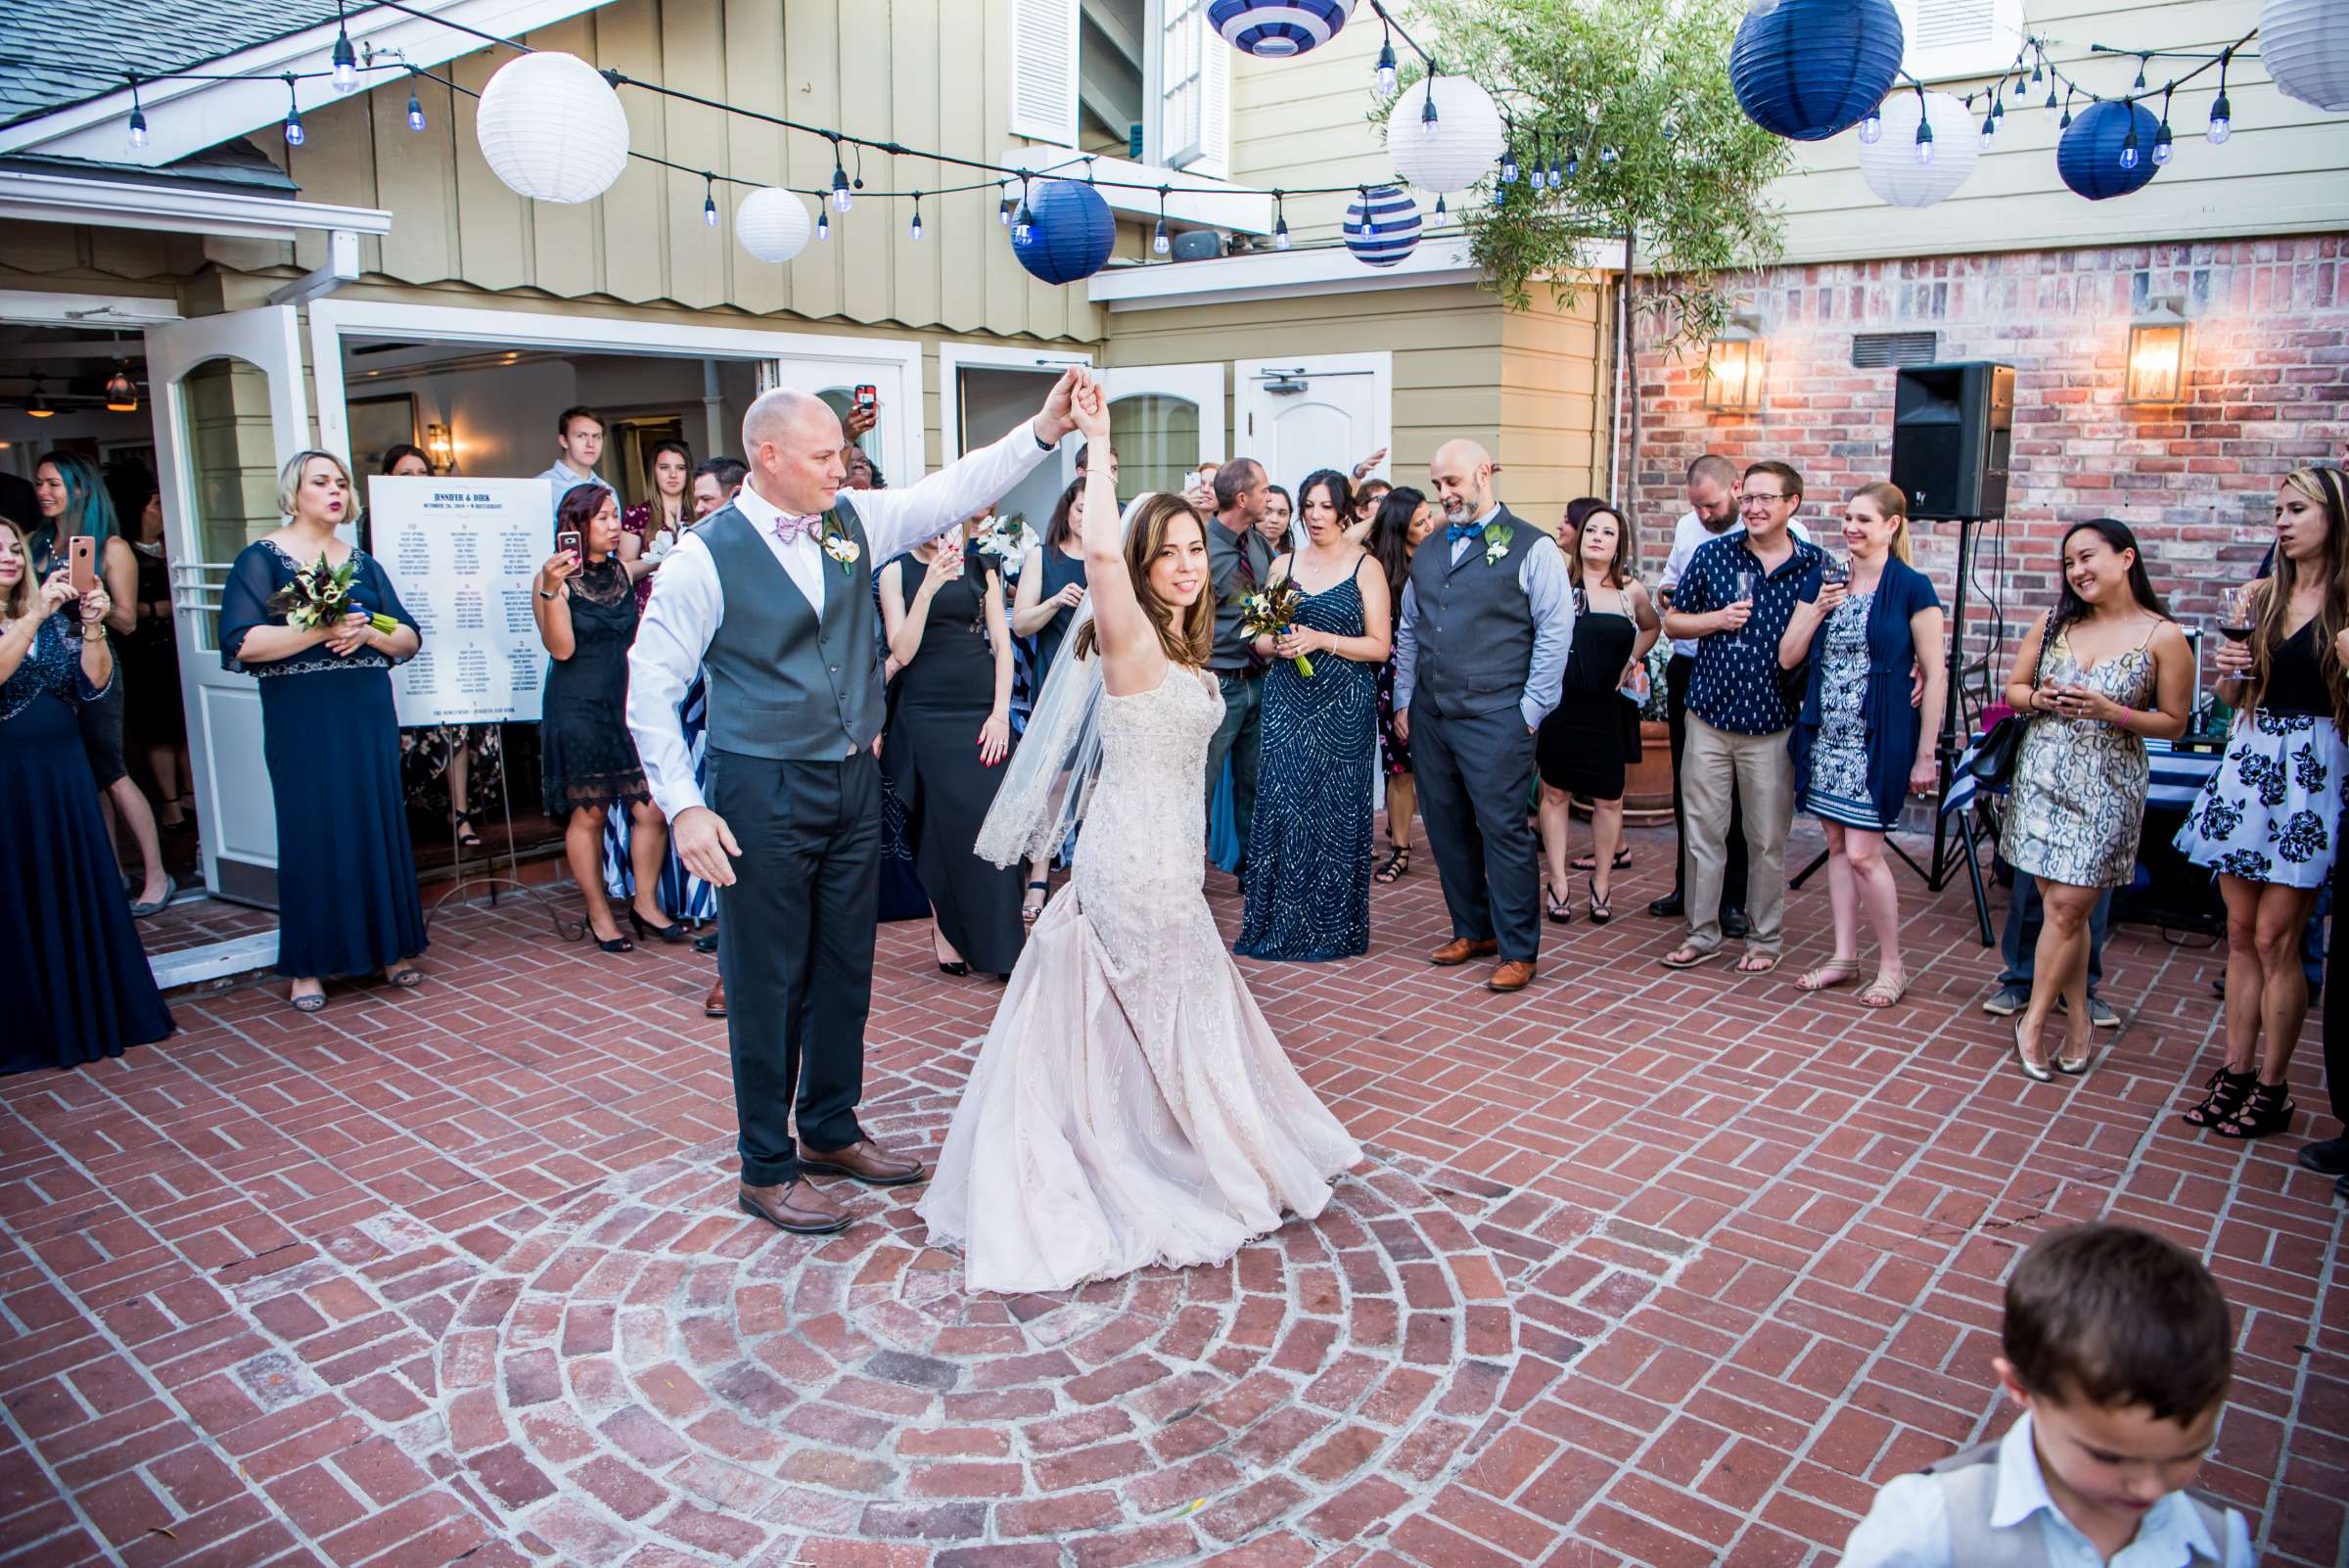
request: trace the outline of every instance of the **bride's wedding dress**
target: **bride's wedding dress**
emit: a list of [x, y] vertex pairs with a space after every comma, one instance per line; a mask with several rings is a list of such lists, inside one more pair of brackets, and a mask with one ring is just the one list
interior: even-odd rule
[[920, 1212], [935, 1244], [962, 1249], [968, 1288], [1001, 1293], [1051, 1292], [1156, 1264], [1185, 1266], [1221, 1261], [1280, 1224], [1284, 1210], [1311, 1219], [1328, 1203], [1333, 1178], [1360, 1161], [1362, 1152], [1292, 1068], [1225, 948], [1203, 895], [1205, 751], [1223, 710], [1211, 676], [1174, 665], [1153, 691], [1102, 698], [1100, 774], [1088, 807], [1072, 881], [1038, 917], [956, 1110]]

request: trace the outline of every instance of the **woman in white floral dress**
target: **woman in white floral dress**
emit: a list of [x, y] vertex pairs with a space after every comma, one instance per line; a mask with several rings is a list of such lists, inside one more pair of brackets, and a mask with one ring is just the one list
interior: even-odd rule
[[2299, 941], [2340, 850], [2349, 691], [2336, 643], [2349, 621], [2349, 487], [2338, 468], [2317, 467], [2292, 472], [2277, 492], [2275, 576], [2259, 587], [2254, 630], [2247, 642], [2222, 644], [2216, 658], [2223, 695], [2239, 714], [2222, 765], [2206, 783], [2175, 843], [2193, 862], [2215, 868], [2228, 916], [2227, 1056], [2184, 1120], [2228, 1138], [2254, 1138], [2285, 1129], [2294, 1111], [2285, 1078], [2309, 1003]]
[[2039, 1038], [2059, 994], [2067, 1007], [2066, 1037], [2055, 1066], [2068, 1074], [2086, 1073], [2094, 1052], [2087, 992], [2088, 919], [2103, 890], [2127, 883], [2134, 872], [2149, 780], [2145, 738], [2175, 739], [2185, 732], [2191, 696], [2193, 654], [2152, 588], [2132, 530], [2114, 519], [2076, 524], [2062, 538], [2062, 591], [2055, 609], [2023, 639], [2007, 687], [2007, 703], [2030, 718], [2017, 760], [2001, 853], [2019, 873], [2036, 877], [2045, 910], [2029, 1004], [2015, 1020], [2014, 1049], [2023, 1073], [2042, 1083], [2053, 1078]]

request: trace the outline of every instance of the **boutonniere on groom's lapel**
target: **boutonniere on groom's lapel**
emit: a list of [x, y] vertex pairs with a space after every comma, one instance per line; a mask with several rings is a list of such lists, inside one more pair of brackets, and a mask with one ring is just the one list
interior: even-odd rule
[[1487, 565], [1496, 564], [1504, 557], [1513, 539], [1514, 529], [1510, 523], [1497, 519], [1483, 530], [1483, 536], [1486, 545], [1484, 558]]
[[860, 558], [861, 546], [841, 529], [836, 511], [826, 511], [821, 520], [820, 543], [823, 552], [840, 566], [845, 576], [852, 575], [854, 563]]

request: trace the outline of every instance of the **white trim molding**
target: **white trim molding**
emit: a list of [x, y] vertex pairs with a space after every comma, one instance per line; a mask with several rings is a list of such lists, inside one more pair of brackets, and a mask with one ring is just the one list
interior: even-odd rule
[[[337, 24], [331, 21], [202, 64], [203, 71], [248, 77], [244, 80], [161, 80], [142, 84], [138, 97], [151, 128], [148, 147], [131, 149], [125, 132], [132, 97], [127, 87], [0, 129], [0, 154], [38, 151], [47, 155], [159, 167], [285, 118], [289, 93], [281, 72], [329, 70]], [[438, 23], [354, 1], [345, 20], [362, 59], [391, 55], [418, 68], [433, 68], [484, 48], [481, 38]], [[484, 31], [511, 38], [596, 8], [607, 0], [413, 0], [417, 7]], [[297, 82], [294, 97], [304, 113], [341, 99], [330, 81], [321, 75]], [[364, 72], [364, 86], [405, 87], [404, 71]]]
[[[1092, 157], [1062, 147], [1024, 145], [1008, 149], [996, 160], [1000, 165], [1082, 180], [1089, 170], [1097, 179], [1129, 183], [1149, 189], [1128, 189], [1104, 185], [1099, 192], [1113, 212], [1155, 220], [1160, 210], [1157, 187], [1166, 185], [1170, 192], [1165, 210], [1170, 223], [1189, 227], [1211, 227], [1237, 233], [1269, 234], [1273, 219], [1270, 192], [1236, 185], [1226, 180], [1105, 157]], [[1218, 193], [1211, 199], [1202, 199], [1195, 193]]]
[[377, 237], [389, 232], [392, 214], [382, 209], [338, 206], [168, 184], [152, 184], [0, 170], [0, 220], [131, 228], [289, 242], [304, 231], [341, 231]]
[[173, 300], [112, 295], [0, 290], [0, 321], [56, 326], [128, 329], [180, 320], [183, 316]]
[[1411, 254], [1391, 268], [1369, 268], [1341, 245], [1229, 256], [1206, 260], [1111, 267], [1088, 279], [1088, 300], [1115, 312], [1298, 297], [1438, 286], [1476, 281], [1480, 276], [1465, 237], [1422, 242]]
[[1065, 351], [944, 341], [938, 345], [939, 368], [938, 386], [942, 463], [950, 464], [962, 455], [957, 396], [959, 371], [965, 367], [1010, 369], [1040, 373], [1060, 371], [1072, 366], [1093, 369], [1094, 359], [1091, 351]]

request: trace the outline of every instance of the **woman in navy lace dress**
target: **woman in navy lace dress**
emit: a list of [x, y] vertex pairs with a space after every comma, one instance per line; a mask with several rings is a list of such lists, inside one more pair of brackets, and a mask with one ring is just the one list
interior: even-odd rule
[[115, 855], [107, 838], [75, 714], [78, 705], [102, 700], [116, 676], [103, 623], [111, 602], [102, 588], [76, 599], [62, 577], [34, 584], [24, 533], [16, 522], [0, 518], [0, 800], [7, 802], [10, 831], [0, 832], [0, 991], [11, 1010], [0, 1073], [71, 1067], [167, 1037], [173, 1028], [136, 933]]
[[[1273, 661], [1265, 679], [1263, 762], [1249, 854], [1246, 905], [1236, 953], [1257, 958], [1315, 961], [1358, 955], [1369, 950], [1368, 906], [1379, 670], [1391, 652], [1392, 609], [1387, 576], [1369, 554], [1345, 536], [1354, 513], [1347, 478], [1325, 469], [1311, 476], [1298, 493], [1306, 543], [1272, 564], [1271, 581], [1292, 577], [1306, 594], [1293, 626], [1278, 639], [1260, 639], [1258, 653]], [[1310, 678], [1296, 668], [1300, 657], [1311, 662]]]
[[[336, 535], [351, 509], [351, 480], [342, 458], [313, 449], [296, 454], [280, 474], [279, 502], [289, 524], [239, 553], [224, 588], [218, 638], [224, 669], [259, 676], [264, 753], [276, 811], [281, 972], [291, 979], [290, 1000], [302, 1013], [325, 1007], [324, 978], [381, 972], [392, 985], [412, 989], [423, 977], [409, 961], [427, 946], [401, 782], [399, 738], [390, 669], [417, 653], [421, 636], [379, 563]], [[335, 568], [352, 562], [351, 613], [340, 626], [293, 627], [270, 600], [322, 556]], [[373, 630], [368, 619], [379, 613], [397, 623], [391, 632]]]

